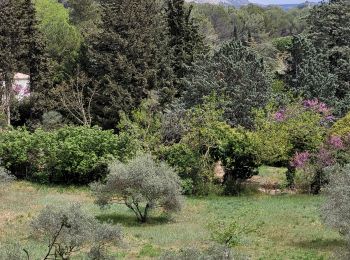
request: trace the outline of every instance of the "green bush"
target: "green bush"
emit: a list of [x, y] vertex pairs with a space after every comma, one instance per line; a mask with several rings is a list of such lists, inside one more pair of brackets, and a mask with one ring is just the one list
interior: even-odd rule
[[[122, 239], [122, 231], [121, 226], [114, 226], [107, 224], [100, 224], [94, 217], [86, 215], [79, 204], [73, 204], [68, 207], [50, 206], [43, 209], [39, 214], [31, 223], [31, 237], [40, 241], [48, 245], [47, 250], [42, 252], [42, 259], [69, 259], [78, 252], [83, 252], [90, 248], [86, 258], [83, 259], [112, 259], [108, 253], [107, 246], [119, 244]], [[31, 249], [25, 249], [18, 242], [14, 245], [8, 245], [0, 248], [0, 258], [11, 260], [31, 259]]]
[[349, 190], [350, 182], [350, 164], [343, 167], [337, 166], [328, 169], [330, 178], [329, 184], [325, 191], [326, 201], [322, 208], [322, 215], [325, 223], [339, 232], [344, 236], [350, 247], [350, 188]]
[[281, 37], [273, 39], [272, 43], [276, 49], [282, 52], [284, 52], [289, 51], [292, 46], [292, 39], [294, 39], [290, 36], [285, 36], [287, 37]]
[[2, 167], [0, 167], [0, 195], [4, 188], [8, 186], [9, 184], [10, 183], [15, 180], [15, 177], [11, 175], [8, 174], [7, 170]]
[[331, 133], [334, 135], [343, 137], [350, 136], [350, 112], [342, 118], [337, 121], [332, 127], [331, 129]]
[[15, 130], [0, 133], [0, 156], [2, 159], [2, 164], [17, 177], [36, 180], [44, 182], [70, 184], [86, 184], [99, 179], [105, 175], [107, 170], [107, 164], [114, 158], [125, 160], [134, 153], [131, 148], [125, 145], [127, 142], [123, 136], [119, 137], [114, 135], [112, 131], [103, 131], [98, 128], [76, 127], [67, 126], [50, 132], [39, 129], [32, 133], [22, 128]]
[[268, 106], [265, 111], [261, 110], [256, 112], [256, 125], [253, 135], [255, 139], [255, 149], [257, 153], [259, 161], [265, 164], [287, 167], [287, 183], [289, 187], [295, 187], [295, 166], [290, 162], [295, 154], [306, 151], [313, 152], [317, 151], [325, 141], [331, 119], [330, 109], [323, 103], [316, 100], [306, 100], [302, 102], [294, 102], [284, 107], [279, 109], [272, 105]]

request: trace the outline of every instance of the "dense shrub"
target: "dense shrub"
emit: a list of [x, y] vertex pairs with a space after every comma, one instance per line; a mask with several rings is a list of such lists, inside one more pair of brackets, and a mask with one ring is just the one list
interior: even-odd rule
[[93, 192], [97, 199], [96, 202], [102, 206], [112, 202], [116, 199], [121, 200], [127, 207], [133, 211], [140, 222], [146, 222], [149, 216], [149, 212], [156, 207], [161, 207], [168, 212], [181, 210], [182, 201], [180, 179], [171, 167], [164, 163], [154, 161], [150, 155], [141, 155], [125, 164], [118, 162], [110, 165], [110, 172], [107, 177], [105, 183], [93, 183], [91, 186]]
[[326, 197], [326, 201], [322, 209], [322, 215], [324, 220], [326, 224], [340, 232], [345, 238], [350, 247], [350, 244], [350, 182], [350, 164], [347, 165], [341, 168], [339, 165], [328, 169], [330, 177], [330, 182], [328, 186], [325, 191]]
[[289, 50], [292, 46], [292, 42], [293, 38], [291, 36], [287, 36], [285, 37], [281, 37], [273, 39], [272, 43], [277, 50], [283, 52], [285, 52]]
[[350, 134], [350, 112], [342, 118], [340, 119], [332, 126], [331, 131], [332, 134], [337, 136], [344, 137], [349, 136]]
[[287, 178], [289, 186], [294, 186], [295, 167], [289, 163], [296, 153], [307, 151], [313, 152], [318, 150], [325, 140], [329, 125], [333, 119], [329, 108], [323, 103], [316, 100], [307, 100], [302, 102], [295, 102], [283, 108], [277, 109], [273, 106], [267, 107], [266, 111], [258, 111], [256, 114], [256, 129], [254, 133], [256, 149], [260, 161], [266, 164], [288, 167]]
[[124, 145], [129, 142], [123, 136], [119, 138], [110, 131], [103, 131], [98, 128], [76, 127], [67, 126], [50, 132], [39, 129], [32, 133], [22, 128], [15, 130], [0, 133], [0, 156], [2, 159], [2, 164], [16, 176], [18, 177], [35, 179], [40, 181], [70, 184], [86, 184], [98, 179], [106, 174], [107, 166], [108, 162], [115, 157], [123, 161], [133, 154], [133, 152], [130, 146]]
[[258, 168], [259, 164], [258, 157], [255, 150], [255, 139], [251, 133], [241, 128], [235, 129], [231, 128], [224, 143], [220, 147], [217, 154], [219, 159], [224, 167], [225, 173], [225, 178], [224, 182], [225, 186], [225, 193], [232, 195], [240, 193], [242, 182], [250, 178], [254, 175], [258, 175]]
[[343, 137], [330, 135], [317, 151], [306, 151], [295, 154], [291, 161], [291, 165], [297, 169], [297, 176], [296, 183], [302, 190], [316, 194], [320, 192], [322, 187], [329, 182], [329, 177], [326, 169], [337, 164], [343, 166], [350, 163], [350, 136]]

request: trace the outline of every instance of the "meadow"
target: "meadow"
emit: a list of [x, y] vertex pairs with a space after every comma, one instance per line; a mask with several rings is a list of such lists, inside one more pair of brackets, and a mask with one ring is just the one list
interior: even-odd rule
[[[55, 205], [73, 203], [81, 203], [85, 212], [94, 216], [99, 220], [123, 225], [124, 238], [122, 244], [113, 250], [115, 259], [145, 259], [158, 258], [165, 251], [189, 247], [205, 248], [212, 243], [212, 226], [220, 222], [228, 223], [234, 219], [240, 227], [254, 228], [253, 232], [240, 234], [239, 243], [232, 248], [241, 258], [258, 259], [335, 259], [337, 252], [343, 250], [346, 244], [339, 234], [324, 226], [319, 216], [319, 208], [325, 198], [318, 196], [287, 194], [274, 196], [257, 193], [235, 197], [220, 197], [216, 196], [202, 197], [186, 197], [185, 206], [181, 213], [170, 216], [166, 216], [159, 212], [155, 212], [148, 224], [140, 224], [135, 218], [134, 214], [122, 205], [114, 205], [107, 209], [102, 210], [95, 205], [88, 189], [71, 187], [50, 187], [22, 181], [17, 181], [9, 186], [0, 196], [0, 244], [15, 241], [31, 252], [33, 259], [37, 259], [45, 250], [47, 245], [39, 242], [30, 236], [29, 223], [38, 212], [47, 205]], [[77, 254], [73, 259], [84, 259]], [[268, 169], [261, 175], [267, 177]]]

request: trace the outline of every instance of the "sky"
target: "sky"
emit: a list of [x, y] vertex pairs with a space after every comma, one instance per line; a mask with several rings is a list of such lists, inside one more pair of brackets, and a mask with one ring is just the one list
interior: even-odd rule
[[[249, 1], [253, 3], [266, 4], [294, 4], [303, 3], [307, 0], [251, 0]], [[320, 2], [320, 0], [308, 0], [311, 2]]]

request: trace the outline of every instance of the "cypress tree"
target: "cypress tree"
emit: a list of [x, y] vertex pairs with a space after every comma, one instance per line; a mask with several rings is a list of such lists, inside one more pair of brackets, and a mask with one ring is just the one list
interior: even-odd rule
[[191, 15], [192, 10], [192, 6], [186, 7], [184, 0], [166, 0], [166, 7], [167, 19], [170, 36], [170, 48], [173, 52], [172, 67], [176, 77], [175, 82], [175, 86], [177, 89], [177, 95], [180, 97], [184, 88], [184, 84], [183, 80], [190, 72], [194, 61], [202, 54], [206, 53], [208, 50], [204, 43], [204, 37], [199, 33], [199, 29]]
[[118, 121], [118, 112], [123, 111], [128, 112], [139, 105], [142, 99], [146, 97], [151, 90], [159, 90], [162, 88], [171, 88], [171, 81], [172, 73], [169, 64], [169, 59], [167, 53], [167, 34], [163, 16], [160, 5], [157, 1], [151, 0], [101, 0], [102, 14], [102, 20], [101, 27], [97, 35], [93, 37], [89, 40], [87, 54], [89, 62], [88, 67], [89, 74], [100, 81], [100, 90], [94, 102], [94, 110], [97, 122], [106, 128], [115, 128]]
[[2, 0], [0, 3], [0, 67], [1, 79], [4, 83], [2, 87], [2, 103], [7, 125], [11, 125], [11, 106], [13, 94], [12, 86], [15, 73], [21, 68], [23, 67], [23, 57], [25, 56], [24, 33], [24, 29], [19, 10], [20, 10], [20, 3], [15, 0]]

